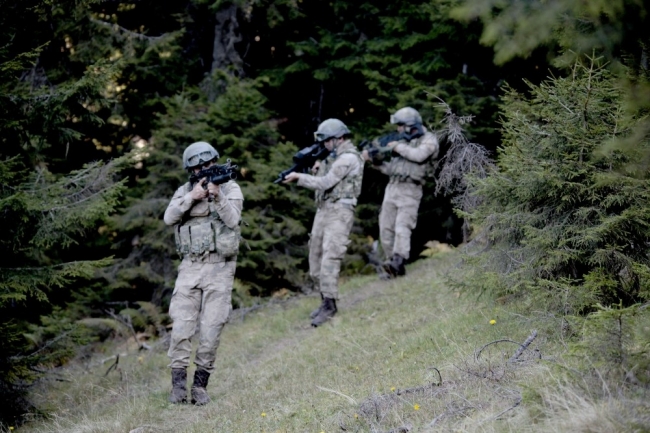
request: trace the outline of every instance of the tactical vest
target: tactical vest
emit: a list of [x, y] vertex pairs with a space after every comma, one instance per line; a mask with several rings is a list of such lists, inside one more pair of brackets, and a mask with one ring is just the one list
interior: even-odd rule
[[[389, 167], [388, 174], [391, 181], [401, 181], [406, 182], [410, 181], [419, 184], [423, 184], [427, 173], [428, 166], [430, 162], [436, 155], [435, 153], [421, 163], [410, 161], [396, 153], [395, 152], [391, 159], [388, 163]], [[427, 131], [425, 134], [407, 143], [404, 141], [401, 142], [413, 148], [417, 148], [425, 139], [432, 139], [433, 134]]]
[[[238, 254], [241, 235], [241, 230], [239, 225], [232, 229], [224, 224], [216, 211], [215, 204], [206, 200], [202, 200], [194, 205], [189, 212], [189, 218], [174, 226], [176, 246], [178, 253], [183, 257], [189, 257], [194, 261], [210, 253], [215, 253], [225, 258], [229, 258]], [[231, 186], [235, 183], [228, 182], [221, 185], [222, 194], [227, 196]], [[186, 183], [186, 192], [191, 191], [191, 185]]]
[[[345, 142], [341, 145], [345, 147], [339, 153], [337, 150], [337, 157], [347, 153], [353, 154], [358, 158], [360, 168], [357, 174], [350, 173], [346, 176], [338, 183], [333, 187], [328, 190], [316, 190], [315, 199], [317, 204], [327, 201], [335, 202], [341, 199], [356, 199], [360, 196], [363, 176], [363, 166], [364, 162], [358, 150], [350, 143], [349, 148]], [[326, 160], [322, 161], [318, 176], [325, 176], [330, 170], [336, 158], [326, 158]]]

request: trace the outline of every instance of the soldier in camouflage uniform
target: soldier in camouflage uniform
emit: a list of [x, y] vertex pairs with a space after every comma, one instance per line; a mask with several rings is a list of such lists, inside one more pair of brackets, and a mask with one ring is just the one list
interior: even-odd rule
[[[437, 157], [439, 147], [437, 138], [422, 125], [422, 119], [418, 111], [410, 107], [404, 107], [393, 114], [390, 119], [391, 124], [395, 124], [399, 133], [409, 134], [410, 139], [391, 142], [387, 146], [392, 149], [392, 156], [389, 160], [373, 166], [389, 177], [379, 217], [380, 240], [385, 256], [384, 268], [390, 277], [405, 275], [404, 263], [409, 257], [411, 232], [416, 226], [418, 209], [423, 194], [422, 185], [424, 184], [427, 165], [431, 159]], [[368, 152], [364, 150], [363, 155], [364, 160], [370, 160]]]
[[317, 141], [323, 143], [332, 153], [320, 166], [316, 176], [293, 172], [286, 176], [285, 183], [297, 180], [299, 185], [315, 190], [317, 209], [310, 236], [310, 246], [309, 257], [310, 275], [321, 294], [322, 302], [318, 309], [311, 313], [312, 326], [317, 327], [335, 315], [337, 311], [336, 301], [339, 297], [338, 290], [338, 279], [341, 263], [349, 243], [349, 235], [354, 219], [354, 211], [361, 188], [364, 163], [358, 150], [349, 138], [350, 132], [346, 125], [338, 119], [328, 119], [321, 123], [314, 135]]
[[[186, 380], [192, 345], [192, 338], [199, 324], [198, 347], [195, 356], [196, 369], [191, 390], [192, 404], [203, 405], [210, 401], [206, 388], [210, 374], [215, 370], [214, 363], [221, 332], [231, 312], [231, 296], [240, 236], [240, 225], [243, 197], [240, 187], [232, 180], [220, 185], [208, 183], [203, 179], [193, 185], [188, 182], [176, 191], [164, 214], [165, 223], [174, 227], [177, 249], [182, 258], [171, 300], [169, 311], [173, 324], [168, 355], [171, 359], [172, 379], [172, 390], [169, 400], [173, 403], [183, 403], [187, 401]], [[219, 153], [207, 142], [197, 142], [188, 146], [183, 155], [184, 168], [193, 174], [210, 166], [218, 159]]]

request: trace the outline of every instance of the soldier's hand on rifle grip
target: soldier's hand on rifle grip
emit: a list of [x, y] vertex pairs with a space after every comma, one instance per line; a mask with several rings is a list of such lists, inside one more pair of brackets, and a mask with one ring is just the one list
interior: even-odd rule
[[298, 179], [299, 177], [298, 173], [294, 172], [292, 172], [287, 175], [286, 175], [284, 180], [283, 183], [288, 184], [286, 183], [290, 183]]
[[191, 192], [191, 195], [192, 199], [197, 201], [202, 199], [208, 196], [208, 190], [204, 189], [203, 185], [206, 181], [206, 178], [204, 178], [195, 184]]
[[218, 198], [221, 192], [221, 188], [220, 185], [216, 185], [210, 182], [207, 185], [207, 190], [211, 198]]
[[316, 174], [318, 171], [320, 167], [321, 163], [320, 161], [316, 161], [313, 166], [312, 165], [311, 172], [312, 174]]

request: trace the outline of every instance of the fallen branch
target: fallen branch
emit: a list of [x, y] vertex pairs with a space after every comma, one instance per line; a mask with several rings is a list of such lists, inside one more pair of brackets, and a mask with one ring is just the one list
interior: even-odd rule
[[107, 370], [104, 375], [105, 378], [112, 370], [117, 369], [118, 364], [120, 355], [118, 354], [117, 353], [115, 363], [112, 364]]
[[538, 332], [534, 329], [530, 335], [515, 353], [508, 361], [510, 363], [515, 362], [524, 351], [532, 342], [536, 337]]
[[515, 344], [519, 345], [521, 344], [517, 342], [512, 340], [506, 339], [500, 339], [488, 343], [486, 344], [477, 351], [475, 356], [475, 360], [478, 361], [481, 353], [484, 349], [493, 344], [501, 343], [502, 342], [506, 342]]
[[481, 347], [476, 353], [475, 360], [478, 361], [481, 353], [484, 349], [493, 344], [504, 342], [516, 344], [520, 346], [513, 356], [509, 358], [508, 363], [511, 363], [517, 361], [519, 357], [533, 341], [537, 336], [537, 331], [534, 329], [527, 339], [523, 343], [519, 343], [515, 341], [508, 339], [501, 339], [490, 342]]

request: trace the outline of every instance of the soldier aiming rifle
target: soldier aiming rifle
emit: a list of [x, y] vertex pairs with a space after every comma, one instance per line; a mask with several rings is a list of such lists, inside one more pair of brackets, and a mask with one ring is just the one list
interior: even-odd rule
[[[310, 314], [312, 326], [317, 327], [331, 319], [337, 312], [336, 301], [339, 297], [338, 288], [338, 280], [341, 263], [350, 242], [349, 235], [352, 227], [357, 199], [360, 193], [363, 174], [363, 160], [359, 152], [350, 139], [351, 132], [341, 120], [332, 118], [324, 121], [319, 125], [314, 137], [328, 152], [332, 152], [332, 156], [328, 158], [322, 155], [321, 166], [315, 176], [294, 171], [285, 175], [284, 183], [297, 182], [299, 186], [315, 190], [317, 209], [310, 236], [309, 265], [310, 275], [319, 291], [322, 299], [321, 305]], [[306, 151], [305, 165], [309, 169], [314, 161], [307, 162], [315, 153]]]
[[418, 210], [423, 194], [423, 187], [427, 165], [430, 160], [437, 157], [439, 149], [438, 139], [422, 125], [422, 118], [418, 111], [410, 107], [405, 107], [396, 111], [390, 118], [390, 123], [397, 127], [396, 135], [401, 139], [390, 141], [387, 137], [378, 143], [376, 155], [382, 154], [392, 156], [381, 160], [372, 157], [371, 149], [363, 150], [362, 155], [365, 160], [373, 162], [371, 166], [390, 178], [386, 187], [379, 217], [380, 241], [385, 258], [384, 269], [389, 277], [394, 277], [406, 274], [404, 265], [409, 258], [411, 237], [412, 230], [416, 227]]
[[384, 162], [388, 162], [390, 159], [393, 152], [393, 146], [389, 146], [390, 143], [397, 142], [408, 142], [424, 135], [424, 131], [423, 126], [419, 124], [415, 124], [408, 129], [400, 132], [396, 131], [379, 137], [373, 140], [363, 140], [359, 146], [362, 151], [366, 150], [369, 158], [373, 165], [380, 165]]
[[172, 386], [169, 401], [174, 404], [187, 402], [187, 371], [193, 349], [193, 338], [198, 332], [198, 343], [195, 347], [194, 363], [196, 367], [190, 392], [191, 402], [196, 405], [205, 405], [211, 401], [206, 389], [209, 378], [215, 369], [216, 353], [222, 330], [228, 319], [232, 306], [231, 297], [240, 239], [240, 224], [244, 198], [239, 186], [234, 180], [236, 166], [228, 162], [223, 165], [215, 164], [220, 155], [213, 146], [206, 142], [195, 142], [187, 147], [183, 154], [183, 166], [190, 174], [190, 181], [179, 187], [174, 194], [164, 214], [164, 222], [174, 228], [177, 251], [182, 257], [169, 308], [169, 315], [173, 321], [168, 353], [170, 360]]

